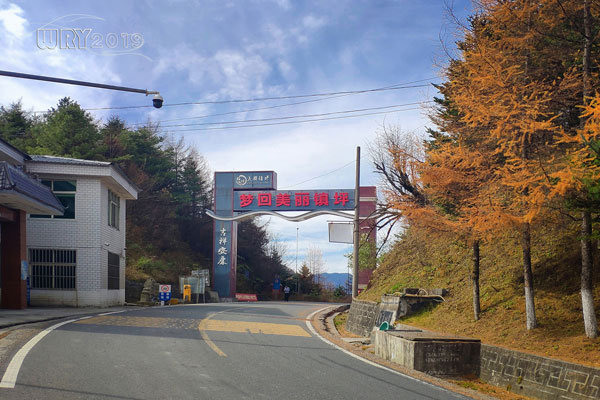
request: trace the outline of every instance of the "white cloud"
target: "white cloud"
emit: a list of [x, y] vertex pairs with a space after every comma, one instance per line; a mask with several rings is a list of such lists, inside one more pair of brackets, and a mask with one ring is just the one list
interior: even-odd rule
[[[8, 8], [0, 9], [0, 22], [2, 25], [3, 29], [8, 35], [18, 39], [22, 39], [26, 34], [26, 30], [27, 20], [21, 16], [25, 12], [20, 7], [15, 4], [9, 4]], [[6, 36], [5, 34], [0, 36]]]
[[287, 79], [292, 79], [297, 75], [294, 70], [292, 66], [287, 62], [284, 60], [280, 60], [278, 64], [279, 70], [282, 75]]
[[256, 54], [252, 55], [230, 50], [223, 50], [217, 52], [212, 59], [216, 64], [219, 72], [223, 78], [223, 86], [220, 92], [227, 97], [244, 97], [250, 95], [260, 95], [264, 94], [263, 82], [270, 72], [271, 68], [268, 63], [263, 60], [261, 56]]
[[310, 14], [306, 16], [305, 16], [302, 21], [304, 27], [309, 29], [314, 30], [318, 29], [325, 25], [327, 21], [327, 19], [323, 17], [318, 17], [311, 14]]
[[172, 49], [166, 50], [160, 58], [153, 72], [156, 79], [165, 78], [172, 75], [174, 71], [187, 73], [188, 82], [203, 89], [202, 100], [211, 100], [248, 97], [264, 95], [269, 88], [265, 88], [264, 82], [271, 72], [271, 66], [258, 54], [254, 54], [243, 51], [228, 49], [219, 50], [210, 56], [204, 55], [186, 45], [180, 45]]
[[291, 5], [289, 0], [274, 0], [277, 5], [283, 9], [287, 10], [290, 9]]
[[[20, 72], [98, 82], [119, 84], [122, 79], [113, 71], [113, 58], [98, 55], [86, 50], [68, 50], [64, 49], [44, 50], [39, 49], [35, 44], [36, 36], [27, 31], [29, 24], [23, 9], [11, 3], [8, 7], [0, 10], [0, 42], [3, 47], [2, 69]], [[60, 98], [68, 96], [76, 100], [84, 107], [105, 107], [110, 106], [111, 100], [115, 94], [104, 90], [68, 85], [5, 77], [0, 77], [2, 86], [0, 93], [0, 104], [7, 104], [21, 100], [25, 108], [42, 111], [54, 106]], [[99, 112], [98, 117], [105, 115]]]

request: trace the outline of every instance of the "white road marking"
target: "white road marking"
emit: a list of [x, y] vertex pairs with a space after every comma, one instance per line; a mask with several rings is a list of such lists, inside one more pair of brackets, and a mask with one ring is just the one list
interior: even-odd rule
[[128, 310], [123, 310], [119, 311], [108, 312], [97, 314], [100, 316], [110, 315], [113, 314], [122, 313], [126, 311], [130, 311]]
[[0, 388], [9, 388], [11, 389], [15, 387], [17, 379], [22, 363], [29, 352], [37, 343], [53, 330], [66, 324], [85, 318], [85, 317], [82, 318], [69, 320], [54, 325], [37, 334], [37, 335], [28, 341], [15, 355], [8, 366], [0, 383]]
[[320, 335], [313, 327], [311, 323], [314, 315], [331, 307], [325, 307], [315, 311], [308, 315], [305, 322], [308, 328], [315, 336], [319, 338], [326, 343], [354, 358], [362, 361], [370, 365], [384, 370], [393, 373], [402, 377], [419, 383], [424, 384], [442, 391], [447, 391], [455, 395], [464, 396], [464, 395], [449, 391], [441, 387], [425, 381], [420, 380], [411, 376], [407, 375], [392, 369], [376, 363], [355, 354], [331, 342]]

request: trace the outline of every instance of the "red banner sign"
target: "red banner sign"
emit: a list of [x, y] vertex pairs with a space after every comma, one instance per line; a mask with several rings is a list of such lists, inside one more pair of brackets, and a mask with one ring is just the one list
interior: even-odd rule
[[236, 293], [235, 296], [238, 301], [249, 301], [247, 302], [254, 301], [252, 302], [258, 301], [257, 296], [256, 294], [250, 294], [240, 293]]
[[339, 189], [335, 190], [280, 191], [271, 190], [269, 191], [234, 191], [234, 211], [258, 211], [262, 210], [281, 211], [310, 211], [326, 209], [333, 210], [353, 210], [355, 206], [354, 197], [354, 190], [348, 189]]

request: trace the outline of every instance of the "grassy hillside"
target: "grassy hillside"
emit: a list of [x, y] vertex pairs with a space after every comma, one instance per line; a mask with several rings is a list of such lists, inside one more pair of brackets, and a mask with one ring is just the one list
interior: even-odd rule
[[[465, 335], [480, 338], [483, 342], [595, 366], [600, 366], [600, 341], [585, 338], [579, 293], [580, 256], [576, 230], [577, 226], [564, 219], [552, 226], [538, 227], [532, 234], [532, 257], [534, 276], [536, 311], [539, 327], [531, 331], [526, 331], [521, 254], [517, 236], [509, 233], [481, 247], [481, 300], [482, 312], [480, 321], [473, 321], [472, 302], [472, 289], [470, 277], [471, 258], [470, 249], [466, 244], [449, 237], [435, 237], [412, 228], [396, 243], [374, 275], [369, 288], [361, 294], [360, 299], [379, 301], [382, 293], [392, 293], [406, 287], [434, 288], [439, 287], [450, 289], [450, 293], [445, 302], [432, 310], [407, 318], [403, 322], [435, 331]], [[597, 315], [600, 308], [600, 272], [596, 261], [595, 270], [595, 298]]]

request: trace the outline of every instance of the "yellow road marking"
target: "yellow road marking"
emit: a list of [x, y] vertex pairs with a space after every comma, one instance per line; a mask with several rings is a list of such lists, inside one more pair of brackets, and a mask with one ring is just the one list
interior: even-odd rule
[[200, 322], [199, 327], [200, 331], [216, 331], [227, 332], [250, 333], [259, 334], [293, 336], [310, 337], [311, 335], [299, 325], [253, 322], [242, 321], [214, 320], [205, 319]]
[[197, 329], [207, 345], [221, 357], [228, 357], [208, 336], [207, 331], [214, 331], [258, 334], [292, 336], [307, 337], [311, 337], [311, 335], [299, 325], [241, 321], [221, 320], [213, 320], [212, 318], [218, 314], [232, 310], [225, 310], [220, 312], [211, 314], [203, 320], [178, 318], [142, 317], [111, 315], [98, 316], [73, 322], [79, 324], [140, 327], [149, 328]]
[[201, 330], [200, 329], [200, 334], [202, 338], [208, 346], [220, 356], [223, 357], [227, 357], [227, 355], [209, 338], [205, 331]]
[[220, 356], [223, 357], [227, 357], [227, 355], [209, 338], [205, 330], [202, 329], [202, 325], [204, 322], [208, 322], [214, 315], [225, 312], [226, 310], [216, 313], [211, 313], [208, 317], [204, 319], [198, 324], [198, 328], [202, 338], [208, 346]]

